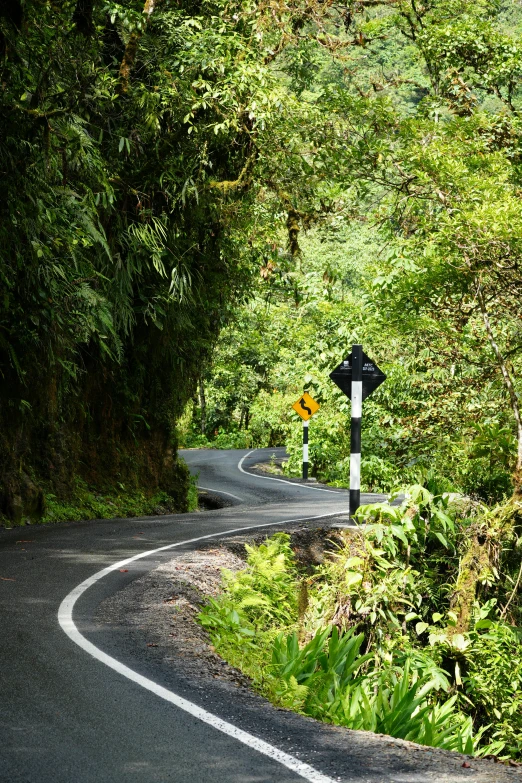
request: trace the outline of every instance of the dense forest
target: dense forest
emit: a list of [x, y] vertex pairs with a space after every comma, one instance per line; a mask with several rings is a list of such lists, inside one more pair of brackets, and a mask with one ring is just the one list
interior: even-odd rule
[[[282, 233], [273, 245], [273, 256], [260, 268], [252, 300], [243, 306], [222, 334], [214, 360], [202, 371], [198, 394], [182, 420], [179, 432], [187, 445], [288, 446], [291, 456], [286, 470], [298, 474], [300, 424], [290, 405], [305, 388], [323, 405], [310, 430], [312, 470], [318, 478], [346, 486], [349, 472], [349, 404], [327, 376], [356, 342], [364, 342], [365, 350], [387, 371], [388, 381], [364, 404], [362, 481], [369, 491], [389, 491], [398, 485], [419, 481], [438, 491], [459, 491], [494, 502], [519, 491], [522, 448], [518, 388], [520, 365], [519, 184], [517, 89], [519, 85], [517, 37], [522, 16], [517, 4], [489, 5], [436, 4], [423, 8], [396, 3], [359, 6], [358, 28], [369, 40], [333, 60], [308, 40], [302, 56], [309, 82], [299, 85], [301, 99], [316, 104], [327, 99], [331, 117], [333, 92], [345, 102], [334, 110], [335, 123], [352, 122], [352, 147], [336, 154], [337, 165], [331, 170], [332, 147], [320, 150], [322, 170], [330, 180], [330, 207], [299, 237], [299, 252], [293, 257]], [[353, 166], [340, 185], [341, 166]]]
[[[218, 429], [246, 431], [254, 444], [297, 441], [286, 403], [306, 386], [324, 403], [312, 447], [315, 474], [342, 482], [345, 477], [347, 409], [325, 378], [355, 338], [363, 342], [388, 372], [389, 381], [367, 406], [364, 474], [367, 487], [385, 489], [415, 473], [493, 500], [520, 489], [522, 427], [517, 388], [520, 340], [520, 160], [519, 155], [520, 9], [516, 3], [469, 3], [462, 0], [331, 3], [190, 3], [21, 0], [0, 6], [3, 185], [0, 327], [0, 510], [14, 522], [45, 517], [48, 508], [86, 492], [160, 494], [172, 508], [186, 508], [189, 480], [176, 455], [176, 424], [185, 409], [195, 414], [192, 427], [212, 438]], [[186, 412], [181, 435], [191, 435]], [[198, 388], [205, 410], [193, 404]]]
[[178, 446], [288, 446], [287, 473], [299, 473], [300, 424], [290, 405], [306, 389], [322, 404], [310, 427], [311, 475], [339, 486], [348, 485], [350, 404], [327, 377], [356, 341], [387, 372], [387, 382], [363, 405], [363, 490], [406, 493], [403, 506], [380, 504], [359, 510], [367, 526], [316, 569], [303, 569], [285, 534], [250, 550], [245, 571], [225, 577], [224, 592], [200, 614], [219, 652], [244, 669], [272, 701], [333, 723], [387, 733], [464, 752], [522, 759], [520, 626], [522, 450], [521, 386], [522, 325], [522, 10], [517, 0], [131, 0], [14, 0], [0, 2], [0, 493], [0, 521], [7, 525], [189, 509], [196, 493]]
[[256, 208], [261, 177], [276, 195], [281, 184], [277, 163], [269, 154], [270, 139], [292, 132], [290, 107], [283, 109], [282, 90], [270, 64], [272, 47], [284, 46], [286, 24], [262, 34], [271, 13], [218, 4], [182, 6], [167, 2], [108, 3], [91, 0], [58, 3], [35, 1], [0, 4], [2, 183], [0, 345], [0, 512], [14, 522], [42, 519], [59, 502], [124, 492], [147, 498], [157, 492], [171, 508], [187, 508], [188, 472], [176, 458], [175, 424], [234, 304], [246, 296], [256, 258], [264, 251], [263, 228], [281, 198], [275, 195]]

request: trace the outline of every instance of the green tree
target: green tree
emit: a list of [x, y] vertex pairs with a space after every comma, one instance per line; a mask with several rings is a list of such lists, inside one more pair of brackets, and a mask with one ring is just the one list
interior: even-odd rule
[[[2, 179], [0, 339], [0, 510], [14, 520], [41, 516], [45, 487], [63, 497], [72, 493], [77, 475], [97, 487], [117, 483], [173, 492], [183, 508], [188, 476], [175, 459], [174, 423], [190, 396], [235, 301], [244, 296], [251, 273], [251, 258], [264, 247], [274, 211], [290, 198], [279, 193], [281, 179], [270, 153], [291, 111], [284, 106], [284, 89], [270, 65], [272, 47], [284, 48], [286, 23], [268, 28], [269, 11], [218, 2], [202, 8], [158, 1], [124, 3], [78, 0], [58, 4], [31, 0], [6, 6], [0, 13]], [[266, 195], [259, 195], [263, 179]]]

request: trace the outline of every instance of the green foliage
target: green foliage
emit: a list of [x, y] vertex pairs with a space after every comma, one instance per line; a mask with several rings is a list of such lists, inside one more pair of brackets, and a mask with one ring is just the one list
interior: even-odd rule
[[372, 679], [366, 678], [341, 692], [328, 708], [327, 715], [337, 717], [336, 723], [352, 728], [386, 734], [422, 744], [470, 754], [477, 753], [480, 736], [474, 737], [471, 717], [466, 718], [455, 711], [456, 695], [443, 702], [430, 702], [429, 696], [436, 688], [436, 682], [416, 671], [412, 677], [410, 673], [411, 663], [408, 658], [403, 668], [387, 667]]
[[179, 430], [179, 446], [185, 448], [205, 448], [228, 449], [240, 449], [249, 448], [250, 444], [249, 434], [242, 432], [234, 432], [218, 430], [214, 437], [210, 440], [206, 435], [196, 433], [192, 431], [184, 432]]
[[247, 568], [237, 574], [224, 571], [226, 591], [220, 599], [210, 601], [199, 616], [200, 621], [211, 633], [216, 648], [225, 658], [246, 671], [258, 683], [263, 677], [264, 667], [259, 665], [270, 646], [271, 640], [277, 634], [279, 625], [286, 627], [292, 624], [297, 608], [298, 600], [296, 586], [295, 559], [286, 534], [277, 534], [259, 547], [248, 547]]
[[[147, 13], [143, 3], [67, 2], [51, 5], [29, 0], [19, 6], [19, 19], [0, 11], [1, 135], [0, 161], [2, 182], [0, 284], [0, 509], [16, 521], [39, 512], [46, 483], [61, 500], [72, 494], [74, 474], [102, 491], [118, 481], [147, 492], [183, 490], [185, 485], [176, 474], [174, 424], [190, 397], [220, 329], [227, 323], [234, 303], [243, 299], [252, 273], [252, 257], [264, 253], [275, 215], [281, 209], [279, 165], [269, 154], [290, 115], [296, 117], [301, 110], [295, 102], [282, 101], [284, 90], [270, 66], [271, 48], [285, 32], [276, 26], [263, 37], [268, 12], [217, 2], [196, 13], [191, 4], [157, 3]], [[270, 181], [271, 195], [256, 200], [261, 185]], [[33, 503], [31, 485], [40, 495]]]
[[419, 485], [408, 488], [402, 506], [378, 504], [360, 508], [359, 519], [366, 526], [346, 532], [345, 543], [307, 574], [301, 574], [285, 533], [276, 535], [258, 547], [248, 547], [248, 567], [236, 573], [224, 572], [222, 596], [209, 602], [199, 617], [209, 631], [218, 652], [253, 678], [254, 685], [277, 704], [348, 728], [368, 730], [469, 754], [520, 758], [520, 696], [521, 690], [520, 631], [504, 619], [510, 602], [516, 617], [521, 603], [517, 578], [518, 564], [499, 552], [478, 575], [479, 591], [471, 595], [471, 620], [468, 629], [460, 626], [459, 585], [473, 541], [487, 536], [492, 553], [513, 535], [511, 506], [501, 507], [493, 511], [457, 496], [435, 496]]
[[[387, 382], [364, 403], [362, 473], [364, 491], [391, 492], [398, 484], [421, 482], [432, 486], [435, 491], [462, 491], [489, 501], [501, 500], [512, 491], [511, 477], [516, 455], [516, 444], [502, 388], [498, 381], [483, 382], [484, 366], [492, 367], [481, 347], [479, 369], [460, 358], [448, 366], [444, 356], [455, 348], [452, 336], [446, 336], [432, 349], [427, 344], [436, 338], [434, 322], [414, 316], [399, 330], [396, 323], [399, 306], [406, 312], [409, 305], [399, 298], [393, 319], [383, 325], [383, 317], [390, 313], [390, 298], [398, 294], [368, 280], [374, 262], [360, 253], [360, 240], [377, 255], [385, 237], [353, 226], [349, 230], [341, 225], [335, 232], [330, 227], [312, 231], [303, 241], [302, 271], [291, 279], [300, 292], [297, 308], [292, 291], [281, 286], [273, 269], [268, 280], [261, 280], [258, 299], [227, 328], [206, 384], [208, 409], [227, 409], [222, 429], [245, 432], [245, 447], [286, 445], [289, 454], [288, 473], [296, 476], [300, 470], [302, 436], [300, 422], [290, 406], [306, 388], [322, 406], [311, 422], [309, 435], [311, 470], [313, 476], [340, 486], [348, 486], [350, 405], [328, 379], [328, 374], [346, 354], [352, 342], [363, 340], [366, 350], [388, 374]], [[250, 345], [269, 345], [256, 355], [264, 369], [263, 388], [252, 386], [248, 403], [236, 404], [236, 385], [242, 383], [244, 368], [237, 373], [231, 357], [247, 329], [257, 329], [257, 338], [249, 338]], [[227, 369], [229, 387], [217, 387], [221, 364]], [[199, 407], [192, 408], [192, 427], [199, 427]], [[343, 281], [348, 274], [352, 275], [349, 287]], [[250, 315], [253, 306], [258, 314], [254, 320]], [[476, 345], [465, 344], [468, 354]]]
[[73, 498], [67, 502], [57, 500], [56, 496], [51, 493], [46, 494], [46, 511], [40, 523], [45, 524], [60, 522], [96, 519], [124, 518], [139, 516], [164, 514], [177, 512], [178, 507], [174, 499], [165, 492], [157, 493], [150, 497], [146, 497], [143, 493], [128, 493], [123, 489], [119, 488], [115, 491], [102, 494], [91, 490], [79, 480]]
[[[174, 424], [188, 402], [187, 444], [195, 434], [243, 445], [289, 444], [289, 471], [296, 471], [299, 425], [286, 406], [307, 388], [322, 404], [309, 440], [313, 475], [343, 485], [347, 479], [349, 404], [329, 383], [328, 373], [358, 340], [388, 373], [388, 381], [365, 405], [363, 478], [367, 489], [391, 490], [395, 484], [428, 480], [496, 502], [511, 491], [510, 476], [520, 472], [522, 425], [517, 425], [520, 366], [520, 83], [519, 9], [464, 0], [437, 0], [420, 8], [409, 0], [305, 6], [298, 0], [286, 6], [214, 1], [202, 9], [165, 0], [147, 11], [142, 1], [44, 4], [26, 0], [15, 15], [0, 13], [2, 211], [1, 215], [0, 304], [0, 506], [10, 517], [39, 513], [30, 485], [50, 483], [55, 494], [66, 498], [74, 472], [94, 486], [120, 481], [149, 490], [171, 491], [176, 481]], [[492, 448], [471, 444], [485, 419]], [[193, 403], [196, 386], [207, 390], [207, 402]], [[213, 347], [220, 331], [223, 337], [212, 364]], [[249, 433], [228, 441], [222, 433]]]
[[[363, 467], [364, 489], [390, 491], [397, 483], [434, 482], [446, 491], [463, 491], [491, 503], [510, 495], [522, 436], [516, 413], [520, 368], [520, 279], [518, 274], [522, 229], [519, 206], [520, 172], [520, 11], [513, 6], [442, 0], [422, 6], [394, 0], [368, 7], [350, 3], [346, 15], [325, 11], [335, 43], [315, 45], [316, 17], [302, 38], [281, 56], [286, 88], [323, 112], [323, 133], [318, 135], [312, 111], [303, 126], [314, 143], [291, 135], [284, 154], [304, 157], [322, 202], [313, 214], [296, 206], [299, 246], [285, 248], [282, 236], [259, 259], [260, 274], [254, 303], [241, 311], [224, 336], [213, 367], [217, 377], [227, 375], [224, 386], [206, 372], [213, 407], [228, 411], [223, 426], [251, 430], [253, 445], [288, 444], [289, 472], [298, 472], [300, 428], [285, 408], [306, 388], [322, 405], [310, 428], [311, 471], [319, 478], [345, 486], [347, 479], [349, 404], [328, 382], [328, 372], [345, 356], [352, 342], [359, 340], [389, 375], [386, 384], [364, 404]], [[321, 187], [313, 178], [322, 171]], [[349, 50], [350, 69], [343, 59]], [[243, 340], [250, 350], [242, 355]]]
[[[46, 524], [59, 522], [98, 519], [123, 518], [150, 515], [154, 516], [180, 512], [180, 498], [164, 491], [147, 494], [127, 487], [120, 483], [115, 487], [102, 492], [95, 488], [90, 487], [81, 478], [77, 478], [74, 485], [74, 490], [67, 500], [60, 500], [52, 491], [45, 494], [45, 510], [42, 519], [36, 521]], [[191, 477], [183, 511], [195, 511], [198, 506], [198, 495], [195, 478]]]
[[475, 711], [485, 723], [489, 724], [486, 735], [493, 741], [502, 742], [510, 756], [520, 758], [522, 754], [522, 656], [521, 651], [522, 631], [500, 622], [486, 621], [482, 626], [486, 632], [478, 630], [471, 634], [471, 645], [466, 652], [467, 672], [464, 678], [467, 694], [473, 703]]
[[278, 623], [286, 623], [295, 611], [297, 606], [295, 594], [294, 556], [289, 544], [289, 535], [280, 532], [258, 547], [246, 545], [248, 567], [238, 574], [223, 572], [229, 598], [237, 612], [254, 628], [261, 627], [265, 628]]
[[197, 483], [197, 477], [190, 474], [190, 481], [188, 490], [187, 495], [187, 510], [188, 512], [197, 510], [199, 501]]

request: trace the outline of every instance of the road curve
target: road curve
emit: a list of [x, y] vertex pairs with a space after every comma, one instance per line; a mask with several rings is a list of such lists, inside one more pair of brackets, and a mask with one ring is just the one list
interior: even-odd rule
[[[264, 452], [193, 450], [182, 453], [193, 472], [199, 474], [198, 483], [224, 495], [237, 505], [216, 511], [136, 519], [94, 521], [0, 531], [0, 578], [2, 670], [0, 684], [0, 782], [5, 783], [60, 783], [102, 781], [174, 781], [179, 782], [211, 780], [217, 773], [222, 780], [237, 783], [276, 780], [280, 783], [296, 783], [304, 777], [149, 692], [85, 652], [61, 629], [56, 615], [62, 600], [82, 582], [114, 562], [196, 538], [224, 534], [235, 529], [347, 511], [347, 493], [338, 491], [322, 492], [315, 488], [248, 475], [248, 467], [273, 453], [274, 449]], [[162, 687], [172, 691], [172, 684], [163, 670], [125, 646], [119, 649], [119, 639], [94, 624], [91, 618], [100, 602], [167, 558], [171, 558], [179, 548], [150, 554], [108, 574], [81, 595], [74, 607], [74, 625], [91, 644]], [[205, 698], [184, 693], [184, 697], [206, 709]]]
[[98, 606], [164, 561], [193, 547], [192, 541], [222, 536], [233, 531], [346, 513], [349, 494], [249, 473], [252, 464], [269, 458], [274, 449], [255, 451], [187, 451], [182, 453], [201, 486], [221, 495], [232, 505], [219, 510], [177, 515], [0, 530], [1, 673], [0, 678], [0, 783], [203, 783], [217, 780], [223, 783], [335, 783], [380, 783], [384, 780], [405, 783], [451, 783], [465, 779], [485, 783], [504, 780], [504, 775], [471, 775], [453, 753], [448, 761], [425, 747], [406, 751], [389, 739], [361, 733], [346, 732], [276, 708], [248, 691], [219, 683], [204, 686], [179, 674], [175, 661], [169, 662], [125, 631], [124, 627], [99, 624], [94, 620]]

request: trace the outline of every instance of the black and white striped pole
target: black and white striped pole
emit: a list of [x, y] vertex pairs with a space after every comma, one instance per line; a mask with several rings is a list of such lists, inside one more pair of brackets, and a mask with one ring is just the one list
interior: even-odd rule
[[291, 406], [302, 419], [303, 431], [303, 446], [302, 469], [302, 474], [303, 480], [308, 481], [309, 460], [308, 447], [309, 423], [309, 419], [319, 410], [320, 406], [311, 396], [308, 392], [304, 392], [303, 395]]
[[303, 453], [302, 472], [302, 476], [303, 480], [307, 480], [308, 478], [309, 456], [308, 455], [308, 444], [309, 420], [303, 420]]
[[363, 356], [362, 345], [358, 344], [352, 346], [351, 408], [350, 456], [350, 518], [354, 515], [360, 505], [361, 456], [361, 429], [362, 407], [362, 382]]
[[330, 374], [330, 378], [351, 401], [350, 467], [350, 518], [354, 515], [360, 505], [361, 457], [361, 434], [362, 402], [386, 380], [386, 376], [372, 360], [364, 353], [360, 344], [352, 345], [352, 351]]

